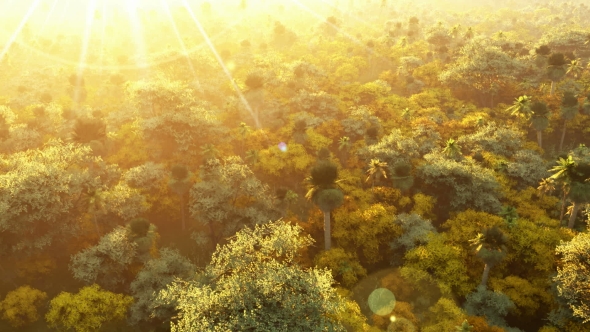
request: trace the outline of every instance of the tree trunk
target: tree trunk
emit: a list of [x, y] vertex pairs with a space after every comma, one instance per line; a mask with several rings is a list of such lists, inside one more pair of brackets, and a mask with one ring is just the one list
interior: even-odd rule
[[96, 229], [96, 231], [100, 239], [100, 232], [99, 227], [97, 222], [96, 213], [93, 213], [93, 218]]
[[481, 282], [480, 285], [486, 287], [487, 287], [487, 283], [489, 276], [489, 274], [491, 267], [490, 265], [486, 263], [484, 269]]
[[563, 145], [566, 131], [566, 126], [567, 122], [565, 119], [564, 121], [562, 133], [559, 149], [559, 152], [563, 151], [562, 150]]
[[563, 219], [565, 214], [566, 200], [567, 193], [565, 187], [563, 189], [562, 206], [560, 217], [560, 225], [564, 226], [563, 225]]
[[180, 200], [181, 215], [182, 225], [182, 231], [185, 231], [185, 216], [184, 201], [182, 196], [181, 195]]
[[331, 249], [331, 239], [330, 220], [330, 211], [326, 211], [328, 212], [324, 212], [324, 230], [325, 246], [325, 250], [327, 251]]
[[573, 229], [577, 215], [579, 211], [583, 204], [579, 203], [574, 201], [572, 211], [569, 219], [568, 228]]
[[542, 133], [541, 131], [537, 131], [537, 139], [539, 147], [542, 148]]
[[550, 96], [552, 96], [554, 92], [555, 88], [555, 81], [552, 81], [551, 83]]

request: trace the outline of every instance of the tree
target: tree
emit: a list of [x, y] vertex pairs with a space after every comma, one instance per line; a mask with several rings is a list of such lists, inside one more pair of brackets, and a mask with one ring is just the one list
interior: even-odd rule
[[575, 316], [584, 319], [583, 323], [590, 321], [590, 295], [588, 291], [588, 271], [590, 268], [590, 259], [589, 255], [590, 251], [590, 237], [588, 233], [580, 233], [568, 242], [563, 242], [556, 248], [556, 252], [560, 257], [560, 267], [557, 268], [558, 274], [552, 279], [556, 282], [559, 296], [566, 300], [568, 305], [572, 309]]
[[[567, 196], [573, 201], [573, 205], [568, 224], [568, 228], [573, 228], [579, 210], [584, 203], [590, 202], [590, 184], [587, 180], [590, 176], [590, 161], [588, 157], [588, 148], [584, 147], [576, 149], [581, 152], [570, 154], [567, 159], [560, 158], [557, 163], [550, 171], [554, 173], [549, 179], [552, 179], [563, 185], [563, 204], [564, 204]], [[562, 219], [565, 206], [562, 205]]]
[[132, 220], [126, 228], [120, 226], [102, 237], [97, 245], [85, 249], [72, 256], [69, 268], [72, 272], [75, 279], [91, 284], [97, 283], [108, 289], [116, 290], [126, 284], [130, 278], [129, 271], [134, 264], [142, 263], [150, 259], [158, 237], [155, 226], [142, 217]]
[[129, 323], [136, 325], [146, 321], [151, 326], [166, 321], [169, 325], [169, 321], [173, 315], [173, 308], [162, 307], [158, 307], [156, 300], [158, 292], [164, 289], [177, 278], [189, 278], [193, 276], [196, 268], [189, 260], [184, 257], [175, 249], [164, 248], [159, 251], [159, 257], [148, 260], [130, 284], [131, 294], [135, 300], [130, 309]]
[[372, 179], [372, 188], [373, 188], [376, 180], [379, 181], [381, 177], [387, 179], [387, 174], [386, 170], [387, 164], [386, 162], [382, 162], [378, 159], [372, 159], [370, 163], [369, 164], [369, 168], [366, 172], [368, 176], [367, 177], [365, 181], [366, 182], [367, 182]]
[[583, 70], [581, 59], [573, 59], [568, 65], [566, 74], [572, 74], [576, 80]]
[[38, 311], [38, 309], [45, 301], [47, 297], [46, 293], [26, 285], [9, 292], [6, 296], [4, 300], [0, 302], [0, 309], [1, 317], [8, 322], [15, 328], [19, 328], [35, 322], [40, 318]]
[[92, 161], [90, 154], [90, 148], [72, 144], [67, 144], [57, 140], [52, 140], [42, 149], [38, 149], [15, 153], [3, 158], [3, 172], [0, 176], [0, 236], [6, 240], [5, 245], [12, 246], [15, 251], [31, 253], [42, 250], [55, 242], [67, 241], [82, 232], [78, 217], [74, 210], [77, 200], [86, 188], [96, 186], [89, 173], [84, 171], [83, 167]]
[[168, 184], [172, 191], [178, 195], [180, 199], [180, 204], [182, 227], [182, 231], [185, 231], [186, 227], [185, 208], [185, 201], [184, 197], [189, 190], [191, 185], [190, 180], [189, 172], [186, 166], [182, 165], [174, 165], [171, 170], [171, 178]]
[[106, 138], [106, 123], [101, 119], [95, 118], [84, 117], [78, 118], [75, 122], [74, 127], [71, 138], [73, 142], [84, 144], [89, 143], [93, 141], [104, 141]]
[[531, 97], [524, 95], [517, 98], [514, 102], [512, 106], [506, 109], [506, 111], [511, 112], [511, 115], [519, 116], [527, 120], [531, 117], [532, 113], [531, 106]]
[[553, 95], [555, 88], [555, 83], [563, 78], [566, 74], [566, 70], [565, 68], [566, 62], [564, 54], [560, 53], [554, 53], [549, 56], [548, 60], [548, 64], [546, 70], [547, 77], [551, 80], [551, 88], [550, 95]]
[[467, 295], [465, 304], [463, 306], [468, 315], [473, 316], [485, 316], [490, 325], [505, 327], [506, 325], [504, 318], [514, 306], [514, 304], [508, 296], [500, 292], [488, 291], [485, 286], [481, 285], [477, 287], [477, 291], [471, 293]]
[[565, 136], [567, 121], [573, 120], [578, 112], [578, 101], [576, 96], [571, 92], [566, 92], [562, 98], [561, 107], [561, 111], [560, 115], [564, 122], [562, 132], [559, 148], [559, 152], [563, 151], [562, 150]]
[[336, 165], [328, 161], [316, 164], [311, 170], [311, 175], [306, 179], [309, 183], [309, 189], [305, 197], [315, 203], [324, 214], [324, 229], [325, 251], [330, 250], [331, 246], [330, 213], [332, 210], [340, 206], [343, 202], [343, 195], [342, 191], [336, 188], [338, 175], [338, 170]]
[[535, 101], [530, 107], [532, 113], [531, 118], [531, 123], [532, 127], [536, 130], [537, 136], [537, 140], [538, 144], [542, 149], [542, 133], [549, 125], [549, 111], [546, 103], [539, 101]]
[[50, 301], [49, 310], [45, 317], [47, 322], [50, 327], [60, 329], [72, 329], [78, 332], [93, 332], [98, 331], [104, 326], [111, 325], [107, 323], [110, 323], [123, 320], [127, 314], [128, 308], [133, 302], [133, 297], [121, 294], [117, 294], [107, 291], [102, 290], [97, 284], [83, 288], [76, 294], [62, 292]]
[[254, 229], [244, 228], [235, 235], [228, 244], [218, 247], [213, 256], [210, 264], [191, 281], [177, 280], [160, 292], [159, 300], [166, 305], [173, 305], [179, 314], [171, 325], [172, 332], [204, 331], [296, 331], [347, 331], [337, 317], [345, 310], [344, 299], [331, 287], [334, 281], [328, 271], [315, 268], [304, 269], [297, 264], [297, 257], [300, 251], [313, 243], [312, 237], [301, 235], [301, 228], [280, 220], [262, 225], [257, 225]]
[[473, 325], [469, 325], [468, 321], [466, 320], [464, 320], [462, 324], [460, 326], [456, 326], [455, 332], [468, 332], [472, 331], [473, 327]]
[[502, 260], [506, 255], [507, 248], [506, 246], [508, 239], [501, 229], [496, 226], [489, 228], [487, 228], [475, 238], [470, 241], [475, 248], [476, 255], [485, 263], [485, 265], [480, 286], [486, 287], [489, 275], [490, 269]]
[[200, 175], [201, 181], [194, 184], [190, 190], [189, 209], [191, 217], [203, 225], [208, 227], [213, 246], [223, 237], [231, 236], [245, 225], [263, 224], [281, 214], [274, 206], [272, 194], [268, 186], [260, 182], [249, 167], [237, 156], [225, 157], [222, 161], [215, 159], [209, 159], [201, 169]]
[[449, 158], [454, 160], [458, 159], [461, 155], [461, 149], [460, 147], [454, 139], [451, 138], [447, 140], [446, 145], [442, 152], [445, 155]]

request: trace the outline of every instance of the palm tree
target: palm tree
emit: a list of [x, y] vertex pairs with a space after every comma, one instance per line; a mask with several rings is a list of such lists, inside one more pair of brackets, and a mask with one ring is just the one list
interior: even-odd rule
[[454, 139], [450, 138], [451, 139], [447, 140], [446, 145], [442, 152], [448, 157], [452, 159], [455, 159], [461, 156], [461, 149], [457, 143]]
[[480, 286], [487, 287], [487, 283], [489, 276], [490, 269], [505, 257], [507, 251], [506, 244], [508, 240], [503, 231], [496, 226], [484, 229], [483, 233], [479, 233], [476, 238], [469, 241], [475, 248], [476, 255], [483, 261], [485, 265]]
[[468, 332], [472, 331], [473, 327], [472, 325], [469, 325], [468, 320], [467, 322], [466, 318], [460, 326], [456, 326], [455, 329], [456, 332]]
[[514, 207], [510, 206], [503, 206], [501, 211], [499, 214], [499, 216], [503, 217], [509, 228], [511, 228], [515, 226], [517, 221], [519, 217], [517, 210]]
[[560, 221], [562, 221], [565, 213], [565, 201], [568, 196], [573, 203], [572, 212], [569, 219], [568, 228], [573, 228], [575, 223], [576, 218], [580, 208], [586, 203], [590, 202], [590, 182], [587, 181], [590, 177], [590, 164], [577, 162], [573, 159], [572, 155], [568, 155], [568, 159], [559, 158], [557, 165], [553, 167], [550, 171], [554, 173], [549, 179], [553, 179], [562, 185], [563, 191], [562, 208]]
[[536, 101], [531, 105], [530, 109], [532, 113], [531, 120], [531, 126], [536, 130], [537, 134], [537, 139], [539, 147], [542, 148], [542, 133], [549, 125], [549, 112], [547, 106], [544, 102]]
[[408, 108], [405, 108], [402, 112], [402, 118], [407, 121], [410, 121], [412, 116], [413, 111]]
[[391, 178], [392, 185], [396, 188], [401, 190], [403, 192], [410, 189], [414, 183], [414, 179], [411, 173], [412, 167], [410, 163], [404, 162], [397, 162], [393, 167], [393, 175]]
[[185, 207], [185, 202], [184, 197], [189, 190], [191, 186], [190, 179], [190, 174], [187, 167], [183, 165], [174, 165], [171, 170], [171, 178], [168, 184], [171, 190], [179, 196], [180, 200], [181, 219], [182, 225], [182, 229], [184, 232], [186, 228]]
[[85, 117], [76, 119], [71, 137], [71, 141], [82, 144], [90, 143], [92, 141], [103, 141], [106, 137], [106, 124], [103, 120], [96, 118], [90, 118]]
[[306, 179], [309, 184], [309, 189], [305, 197], [310, 200], [320, 208], [324, 215], [324, 228], [325, 250], [330, 250], [331, 246], [330, 215], [332, 210], [342, 205], [344, 197], [342, 191], [337, 188], [338, 179], [338, 173], [337, 166], [329, 161], [323, 161], [315, 165], [311, 170], [310, 176]]
[[346, 167], [349, 155], [349, 151], [351, 146], [350, 139], [348, 136], [344, 136], [339, 139], [339, 143], [338, 148], [340, 152], [341, 150], [341, 155], [340, 157], [342, 164]]
[[547, 179], [544, 179], [541, 183], [538, 189], [541, 189], [547, 192], [555, 190], [555, 183], [561, 184], [562, 188], [562, 207], [560, 217], [560, 223], [562, 223], [565, 212], [566, 197], [567, 197], [569, 186], [569, 178], [568, 174], [571, 174], [575, 163], [573, 159], [570, 154], [567, 159], [561, 158], [557, 161], [557, 166], [554, 166], [550, 171], [555, 173]]
[[215, 147], [213, 144], [206, 144], [201, 147], [201, 153], [205, 158], [205, 160], [213, 159], [216, 158], [219, 153], [219, 152]]
[[531, 101], [531, 97], [524, 95], [515, 99], [515, 100], [512, 106], [506, 109], [506, 111], [511, 112], [511, 115], [518, 116], [523, 118], [527, 120], [530, 118], [532, 112], [530, 107]]
[[244, 150], [244, 142], [247, 136], [251, 131], [251, 129], [245, 122], [241, 122], [238, 129], [239, 133], [240, 137], [241, 135], [240, 146], [240, 152], [241, 154]]
[[565, 66], [566, 62], [564, 54], [560, 53], [555, 53], [550, 56], [548, 60], [547, 73], [548, 78], [552, 81], [550, 95], [553, 95], [555, 88], [555, 83], [560, 80], [565, 76], [566, 72]]
[[97, 219], [97, 214], [104, 212], [103, 195], [102, 190], [98, 189], [87, 189], [81, 198], [81, 202], [83, 211], [88, 213], [92, 216], [95, 227], [96, 232], [99, 237], [101, 235]]
[[248, 150], [245, 157], [247, 162], [251, 164], [252, 165], [256, 164], [259, 160], [259, 155], [257, 150]]
[[562, 151], [566, 130], [567, 121], [574, 119], [578, 111], [578, 101], [576, 96], [572, 92], [568, 92], [563, 95], [561, 106], [561, 117], [564, 121], [562, 132], [561, 140], [560, 141], [559, 152]]
[[581, 73], [583, 69], [581, 59], [577, 58], [579, 59], [572, 60], [569, 65], [568, 63], [566, 74], [570, 74], [570, 73], [577, 79], [578, 77]]
[[386, 170], [387, 166], [387, 162], [382, 162], [378, 159], [372, 159], [369, 164], [369, 168], [366, 172], [368, 175], [365, 181], [366, 182], [368, 182], [371, 178], [372, 180], [372, 188], [374, 188], [375, 180], [379, 181], [378, 180], [382, 177], [387, 178]]

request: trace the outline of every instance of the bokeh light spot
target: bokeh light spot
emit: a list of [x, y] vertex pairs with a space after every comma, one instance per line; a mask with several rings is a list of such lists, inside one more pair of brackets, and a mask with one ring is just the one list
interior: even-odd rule
[[373, 313], [378, 315], [385, 316], [390, 314], [394, 309], [396, 302], [394, 294], [389, 290], [385, 288], [376, 288], [369, 296], [368, 301], [369, 307]]
[[287, 144], [283, 142], [281, 142], [278, 144], [278, 148], [283, 152], [286, 152], [287, 150]]

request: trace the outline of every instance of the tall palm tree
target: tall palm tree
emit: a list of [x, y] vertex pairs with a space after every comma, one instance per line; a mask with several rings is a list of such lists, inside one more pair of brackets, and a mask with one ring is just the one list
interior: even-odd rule
[[386, 171], [387, 167], [387, 162], [382, 162], [378, 159], [372, 159], [369, 164], [369, 168], [366, 172], [368, 176], [367, 177], [365, 181], [366, 182], [367, 182], [372, 179], [372, 188], [374, 188], [374, 186], [376, 179], [377, 181], [382, 177], [387, 179], [387, 175]]
[[563, 95], [561, 106], [561, 117], [564, 121], [560, 143], [559, 148], [559, 152], [562, 151], [566, 130], [567, 121], [573, 120], [578, 112], [578, 99], [572, 92], [568, 92]]
[[528, 120], [532, 114], [531, 107], [530, 109], [531, 103], [531, 97], [524, 95], [515, 99], [512, 106], [511, 106], [505, 110], [512, 113], [511, 115], [520, 117]]
[[536, 101], [530, 107], [532, 114], [530, 121], [531, 121], [531, 126], [535, 129], [537, 133], [537, 138], [538, 144], [542, 149], [542, 133], [549, 125], [549, 111], [546, 104], [540, 101]]
[[454, 139], [450, 138], [451, 139], [447, 140], [446, 145], [442, 152], [448, 157], [452, 159], [455, 159], [461, 156], [461, 149], [457, 143]]
[[310, 200], [320, 208], [324, 215], [324, 229], [325, 249], [326, 251], [331, 249], [331, 245], [330, 214], [332, 210], [342, 205], [344, 197], [342, 191], [337, 188], [338, 179], [338, 167], [329, 161], [323, 161], [315, 165], [311, 170], [310, 176], [306, 179], [309, 184], [309, 189], [305, 197]]
[[251, 164], [252, 165], [256, 164], [259, 160], [259, 154], [257, 150], [248, 150], [245, 157], [247, 162]]
[[590, 164], [585, 162], [576, 162], [572, 156], [569, 154], [567, 159], [559, 158], [557, 165], [553, 167], [550, 171], [554, 173], [549, 179], [553, 179], [562, 185], [563, 191], [563, 196], [561, 216], [560, 221], [562, 220], [565, 213], [565, 201], [568, 196], [573, 203], [572, 211], [568, 223], [568, 228], [573, 228], [575, 223], [576, 218], [580, 208], [586, 203], [590, 202], [590, 183], [588, 180], [590, 177]]
[[240, 153], [243, 153], [244, 149], [244, 142], [246, 138], [251, 131], [251, 129], [245, 122], [241, 122], [238, 128], [238, 131], [241, 138], [240, 143]]
[[493, 227], [484, 229], [483, 233], [479, 233], [476, 238], [469, 241], [475, 249], [476, 255], [483, 261], [485, 265], [480, 286], [487, 287], [487, 282], [489, 277], [489, 273], [492, 267], [501, 261], [506, 256], [507, 250], [506, 244], [508, 240], [507, 237], [501, 229], [494, 225]]
[[555, 88], [555, 83], [560, 80], [565, 76], [566, 72], [565, 66], [566, 62], [564, 54], [560, 53], [554, 53], [549, 57], [548, 61], [547, 72], [547, 76], [551, 81], [551, 88], [550, 95], [553, 95]]
[[201, 153], [205, 158], [205, 160], [213, 159], [216, 158], [219, 153], [219, 152], [213, 144], [206, 144], [201, 147]]
[[567, 65], [567, 69], [566, 74], [572, 74], [576, 80], [581, 73], [583, 69], [582, 63], [580, 58], [573, 60]]
[[186, 229], [185, 206], [185, 197], [191, 186], [190, 179], [190, 174], [187, 167], [183, 165], [174, 165], [171, 170], [171, 178], [168, 184], [172, 191], [178, 195], [180, 199], [181, 220], [182, 224], [182, 230], [185, 231]]

